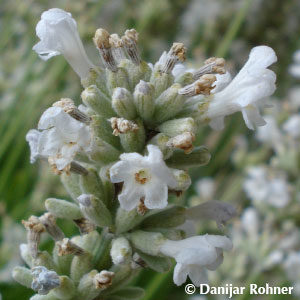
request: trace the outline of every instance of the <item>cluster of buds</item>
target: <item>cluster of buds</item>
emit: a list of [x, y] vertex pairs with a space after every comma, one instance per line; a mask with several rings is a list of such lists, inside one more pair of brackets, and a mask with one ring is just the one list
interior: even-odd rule
[[[198, 129], [205, 124], [220, 125], [226, 115], [242, 110], [246, 123], [261, 125], [256, 102], [274, 91], [275, 74], [266, 68], [277, 59], [273, 50], [265, 46], [254, 48], [246, 65], [229, 84], [224, 58], [212, 58], [207, 60], [201, 69], [187, 72], [180, 63], [184, 61], [186, 49], [182, 43], [174, 43], [168, 52], [164, 52], [158, 61], [153, 65], [142, 60], [138, 47], [138, 34], [135, 29], [127, 30], [122, 37], [97, 28], [94, 39], [103, 67], [95, 66], [89, 61], [79, 37], [75, 21], [70, 14], [58, 9], [51, 9], [43, 13], [37, 27], [37, 34], [41, 41], [33, 48], [44, 60], [62, 53], [80, 77], [84, 89], [81, 95], [83, 104], [76, 107], [70, 99], [62, 99], [44, 112], [38, 124], [38, 130], [30, 130], [26, 137], [31, 149], [31, 162], [38, 158], [47, 159], [61, 179], [72, 201], [51, 198], [44, 201], [48, 213], [41, 217], [32, 217], [24, 223], [28, 231], [28, 243], [21, 246], [21, 253], [24, 260], [31, 269], [17, 267], [14, 272], [14, 278], [23, 285], [33, 288], [38, 293], [30, 300], [79, 299], [130, 299], [142, 297], [143, 291], [138, 287], [123, 287], [142, 268], [147, 267], [159, 272], [168, 271], [172, 266], [172, 258], [177, 262], [174, 272], [174, 282], [178, 285], [184, 284], [188, 275], [196, 286], [201, 283], [206, 270], [214, 270], [223, 262], [223, 251], [230, 251], [233, 245], [228, 237], [219, 235], [207, 235], [198, 236], [185, 229], [199, 218], [211, 219], [223, 224], [235, 215], [235, 210], [216, 202], [207, 203], [191, 208], [171, 204], [173, 195], [181, 195], [192, 183], [187, 169], [207, 164], [211, 158], [208, 149], [195, 143]], [[79, 229], [80, 235], [68, 239], [55, 223], [55, 218], [61, 218], [74, 223]], [[52, 257], [48, 252], [39, 250], [40, 234], [47, 232], [55, 242]]]

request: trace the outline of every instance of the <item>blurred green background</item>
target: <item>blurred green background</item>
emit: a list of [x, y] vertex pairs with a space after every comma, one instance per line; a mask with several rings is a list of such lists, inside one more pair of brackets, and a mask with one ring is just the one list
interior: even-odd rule
[[[56, 57], [47, 62], [42, 62], [31, 48], [38, 40], [35, 34], [35, 27], [43, 11], [56, 6], [71, 12], [78, 24], [80, 34], [90, 57], [97, 64], [97, 54], [92, 43], [92, 37], [97, 27], [104, 27], [110, 32], [122, 33], [128, 28], [135, 27], [140, 34], [139, 46], [143, 56], [148, 61], [155, 62], [163, 51], [168, 49], [174, 41], [183, 41], [188, 48], [188, 63], [200, 66], [204, 59], [211, 56], [222, 56], [226, 58], [233, 74], [244, 64], [251, 47], [262, 44], [271, 46], [278, 55], [278, 62], [273, 68], [278, 76], [277, 97], [283, 97], [295, 82], [288, 74], [287, 69], [291, 62], [294, 51], [300, 47], [300, 0], [294, 0], [163, 0], [100, 0], [64, 1], [0, 0], [0, 170], [0, 292], [4, 300], [17, 299], [29, 299], [32, 291], [12, 282], [9, 273], [10, 267], [19, 264], [18, 245], [24, 238], [24, 232], [20, 224], [21, 220], [35, 213], [39, 214], [44, 210], [43, 201], [49, 196], [65, 197], [65, 193], [57, 176], [51, 174], [49, 168], [41, 163], [29, 165], [29, 148], [25, 140], [26, 131], [35, 126], [44, 109], [62, 97], [72, 98], [79, 103], [81, 87], [79, 79], [61, 56]], [[241, 191], [238, 171], [229, 158], [235, 146], [235, 135], [245, 134], [250, 141], [253, 134], [246, 129], [238, 115], [227, 120], [226, 127], [220, 134], [204, 128], [198, 136], [202, 143], [208, 146], [213, 156], [211, 163], [207, 166], [191, 173], [195, 179], [205, 176], [216, 178], [218, 185], [218, 199], [239, 203], [240, 208], [247, 201]], [[183, 287], [175, 287], [172, 281], [172, 273], [161, 274], [145, 271], [134, 283], [147, 289], [144, 300], [184, 299], [185, 295]], [[224, 193], [227, 186], [234, 182], [233, 188]], [[65, 224], [67, 232], [72, 233], [72, 229]], [[196, 192], [191, 188], [188, 195], [192, 195]], [[273, 296], [264, 299], [281, 299]]]

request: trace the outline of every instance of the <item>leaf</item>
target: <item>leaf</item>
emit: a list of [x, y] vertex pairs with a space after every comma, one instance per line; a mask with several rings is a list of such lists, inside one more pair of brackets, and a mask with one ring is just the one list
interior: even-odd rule
[[162, 273], [167, 272], [171, 269], [172, 265], [172, 263], [171, 259], [167, 257], [163, 257], [153, 256], [146, 254], [140, 251], [138, 251], [138, 253], [142, 259], [143, 260], [146, 262], [147, 266], [157, 272]]

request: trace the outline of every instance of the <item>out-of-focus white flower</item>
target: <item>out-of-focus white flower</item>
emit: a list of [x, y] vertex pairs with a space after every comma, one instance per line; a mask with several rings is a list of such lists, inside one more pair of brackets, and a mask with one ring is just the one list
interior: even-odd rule
[[270, 115], [266, 115], [268, 116], [264, 116], [265, 122], [266, 120], [266, 125], [258, 128], [257, 132], [256, 137], [260, 142], [264, 142], [268, 143], [272, 145], [277, 145], [275, 144], [281, 143], [282, 135], [279, 128], [278, 127], [276, 119], [272, 116]]
[[31, 162], [33, 163], [37, 157], [48, 158], [55, 164], [58, 170], [63, 170], [67, 165], [71, 163], [77, 153], [82, 152], [88, 152], [91, 144], [91, 136], [89, 128], [87, 125], [76, 120], [59, 107], [50, 107], [44, 112], [39, 121], [38, 126], [38, 130], [31, 130], [26, 134], [26, 139], [29, 143], [31, 150]]
[[298, 50], [294, 53], [293, 58], [294, 61], [293, 64], [290, 66], [289, 71], [291, 75], [297, 78], [300, 78], [300, 50]]
[[232, 243], [229, 238], [224, 236], [212, 235], [207, 235], [191, 237], [180, 241], [174, 241], [168, 240], [161, 245], [160, 252], [164, 255], [175, 258], [177, 263], [174, 271], [173, 280], [176, 285], [182, 285], [186, 280], [188, 275], [196, 286], [198, 286], [204, 281], [206, 281], [204, 274], [204, 268], [210, 270], [214, 270], [223, 262], [223, 250], [228, 251], [232, 249]]
[[41, 18], [36, 27], [36, 33], [40, 40], [33, 48], [39, 55], [41, 59], [46, 60], [57, 55], [62, 54], [78, 75], [82, 78], [87, 77], [90, 68], [94, 67], [90, 60], [88, 58], [78, 33], [76, 21], [73, 19], [71, 14], [64, 11], [63, 9], [53, 8], [42, 13]]
[[283, 260], [284, 256], [284, 254], [282, 250], [277, 249], [273, 251], [267, 256], [265, 261], [264, 264], [265, 269], [269, 269], [275, 266], [276, 265], [280, 264]]
[[298, 114], [296, 115], [292, 115], [283, 125], [283, 130], [287, 132], [288, 134], [289, 135], [294, 138], [298, 138], [300, 135], [300, 115]]
[[203, 219], [207, 220], [212, 220], [216, 221], [217, 224], [219, 228], [220, 228], [225, 225], [227, 221], [234, 217], [236, 214], [236, 210], [232, 205], [225, 202], [213, 200], [210, 200], [199, 205], [193, 206], [187, 209], [186, 210], [186, 219], [190, 219], [195, 221]]
[[122, 208], [129, 211], [136, 207], [140, 202], [140, 200], [144, 198], [144, 203], [146, 207], [150, 209], [163, 208], [167, 206], [168, 192], [168, 188], [176, 188], [177, 183], [171, 171], [164, 162], [162, 153], [158, 147], [153, 145], [148, 145], [147, 148], [148, 152], [148, 156], [143, 156], [137, 153], [125, 153], [120, 156], [121, 160], [112, 166], [110, 170], [110, 175], [112, 183], [124, 182], [123, 190], [118, 197]]
[[211, 127], [217, 130], [223, 129], [224, 125], [224, 117], [239, 111], [242, 112], [245, 123], [249, 129], [253, 129], [257, 126], [265, 125], [265, 122], [259, 112], [259, 105], [261, 104], [261, 100], [273, 94], [276, 88], [275, 84], [276, 78], [275, 73], [267, 68], [277, 60], [276, 54], [270, 47], [264, 46], [259, 46], [252, 49], [248, 60], [244, 66], [232, 81], [222, 90], [214, 94], [211, 99], [207, 111], [203, 114], [202, 118], [211, 120], [210, 123]]
[[298, 295], [300, 295], [300, 252], [290, 252], [284, 263], [284, 268], [289, 279], [290, 280], [293, 282], [294, 282], [294, 293]]
[[299, 86], [295, 86], [290, 89], [289, 92], [288, 96], [289, 104], [294, 111], [297, 111], [300, 107], [300, 88]]
[[212, 178], [206, 177], [207, 178], [203, 178], [196, 182], [196, 190], [199, 196], [207, 200], [212, 199], [214, 195], [216, 189], [214, 180]]
[[257, 202], [263, 202], [272, 205], [276, 207], [284, 207], [290, 201], [290, 197], [288, 189], [288, 184], [284, 177], [279, 177], [269, 176], [267, 169], [261, 166], [253, 167], [248, 170], [247, 177], [244, 183], [244, 189], [247, 195], [252, 201]]
[[257, 212], [255, 208], [251, 207], [245, 209], [242, 216], [241, 217], [241, 224], [243, 229], [248, 235], [253, 237], [257, 237], [259, 232], [260, 226], [260, 220]]

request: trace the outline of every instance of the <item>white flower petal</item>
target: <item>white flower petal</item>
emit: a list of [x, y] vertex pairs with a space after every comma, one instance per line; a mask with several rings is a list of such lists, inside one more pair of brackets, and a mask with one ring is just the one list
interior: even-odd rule
[[121, 193], [119, 194], [118, 199], [120, 203], [121, 208], [122, 208], [125, 210], [129, 211], [135, 208], [140, 202], [140, 200], [143, 196], [141, 189], [137, 188], [133, 185], [133, 183], [126, 182], [123, 187], [123, 189]]
[[188, 271], [188, 267], [179, 263], [177, 263], [174, 269], [173, 278], [174, 283], [178, 286], [182, 285], [186, 280], [187, 279]]
[[199, 284], [208, 283], [207, 277], [204, 268], [202, 268], [198, 266], [191, 265], [190, 267], [189, 265], [189, 270], [188, 275], [195, 286], [198, 287], [201, 285]]
[[157, 181], [156, 183], [153, 183], [153, 187], [151, 189], [147, 189], [145, 194], [145, 198], [144, 202], [146, 207], [150, 209], [161, 209], [166, 207], [168, 203], [168, 188], [166, 184], [163, 184]]
[[243, 117], [247, 127], [252, 130], [254, 130], [256, 127], [265, 125], [266, 123], [266, 122], [262, 117], [259, 112], [258, 108], [254, 105], [248, 105], [248, 106], [242, 109], [242, 111]]
[[38, 130], [32, 129], [26, 134], [26, 140], [29, 144], [31, 153], [30, 160], [31, 164], [32, 162], [33, 164], [40, 155], [38, 148], [40, 136], [40, 132]]
[[207, 111], [203, 117], [211, 120], [210, 125], [215, 128], [220, 129], [223, 127], [223, 118], [238, 111], [243, 111], [243, 115], [248, 127], [252, 129], [255, 126], [261, 126], [265, 123], [259, 114], [257, 108], [251, 109], [257, 106], [258, 102], [274, 93], [276, 87], [275, 85], [276, 77], [275, 73], [266, 68], [277, 60], [275, 53], [270, 47], [264, 46], [260, 46], [252, 49], [248, 60], [244, 66], [232, 81], [222, 90], [214, 94]]
[[36, 27], [36, 33], [40, 40], [33, 48], [39, 55], [41, 59], [46, 60], [56, 55], [62, 54], [72, 67], [77, 74], [82, 78], [87, 77], [90, 69], [94, 67], [87, 56], [78, 33], [76, 23], [71, 14], [57, 8], [54, 8], [44, 12], [41, 16], [41, 18]]

